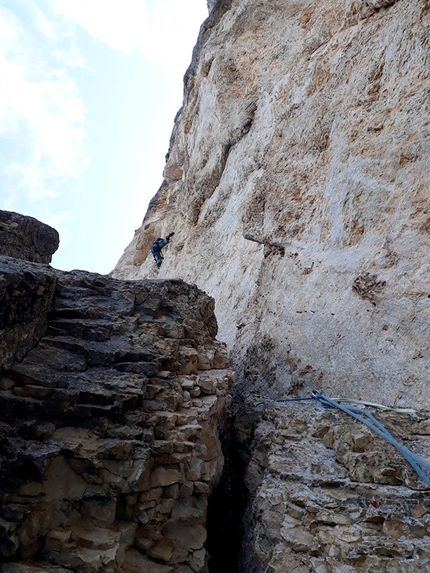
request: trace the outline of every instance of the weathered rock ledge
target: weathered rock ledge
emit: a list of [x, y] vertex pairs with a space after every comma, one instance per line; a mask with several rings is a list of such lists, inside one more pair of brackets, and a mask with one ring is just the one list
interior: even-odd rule
[[[208, 497], [222, 470], [223, 458], [218, 437], [218, 421], [229, 400], [229, 391], [234, 379], [224, 345], [214, 339], [217, 330], [213, 300], [193, 286], [177, 281], [152, 281], [124, 282], [80, 271], [68, 273], [54, 271], [49, 267], [5, 258], [1, 260], [1, 278], [23, 305], [26, 279], [29, 283], [27, 307], [30, 315], [34, 299], [42, 306], [37, 331], [40, 339], [22, 360], [19, 352], [1, 350], [2, 364], [0, 383], [0, 560], [2, 573], [138, 573], [196, 573], [207, 570], [205, 519]], [[1, 325], [6, 333], [16, 328], [12, 302], [10, 310]], [[56, 290], [43, 298], [47, 283]]]
[[54, 228], [31, 217], [12, 212], [0, 210], [0, 255], [4, 255], [39, 263], [50, 263], [53, 255], [59, 247], [59, 234]]

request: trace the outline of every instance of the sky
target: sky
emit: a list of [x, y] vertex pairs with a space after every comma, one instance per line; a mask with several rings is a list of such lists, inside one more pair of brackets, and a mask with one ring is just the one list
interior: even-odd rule
[[0, 209], [32, 216], [54, 227], [60, 234], [60, 246], [51, 263], [54, 268], [65, 270], [81, 269], [106, 274], [112, 270], [143, 220], [149, 202], [160, 186], [174, 118], [182, 103], [184, 73], [189, 65], [200, 26], [207, 16], [207, 0], [0, 0]]

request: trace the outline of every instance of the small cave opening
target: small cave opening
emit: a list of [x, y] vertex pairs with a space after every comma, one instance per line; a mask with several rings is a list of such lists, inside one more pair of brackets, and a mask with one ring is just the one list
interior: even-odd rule
[[232, 417], [228, 420], [226, 414], [220, 425], [220, 437], [224, 458], [224, 466], [223, 473], [218, 484], [214, 489], [209, 499], [206, 525], [207, 531], [207, 537], [206, 548], [210, 556], [208, 567], [209, 573], [239, 573], [240, 552], [244, 535], [243, 526], [243, 519], [248, 502], [248, 493], [244, 481], [247, 463], [246, 456], [234, 430], [234, 425]]

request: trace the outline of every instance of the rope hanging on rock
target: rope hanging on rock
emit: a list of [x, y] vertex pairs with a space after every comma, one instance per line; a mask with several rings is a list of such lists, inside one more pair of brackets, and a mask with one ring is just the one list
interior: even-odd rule
[[351, 399], [330, 399], [319, 391], [315, 391], [310, 398], [297, 398], [277, 400], [278, 403], [298, 401], [317, 400], [325, 408], [336, 408], [344, 412], [362, 423], [391, 444], [398, 450], [419, 476], [424, 483], [430, 488], [430, 478], [425, 472], [430, 473], [430, 464], [426, 462], [409, 450], [394, 438], [382, 424], [370, 413], [363, 408], [357, 408], [345, 405], [340, 402], [344, 402], [367, 405], [385, 410], [403, 413], [414, 413], [413, 409], [400, 409], [388, 407], [379, 404]]
[[323, 406], [327, 406], [339, 409], [364, 424], [395, 447], [403, 456], [406, 460], [416, 472], [425, 484], [430, 488], [430, 477], [424, 472], [430, 472], [430, 464], [426, 462], [409, 450], [394, 438], [382, 424], [370, 413], [363, 408], [355, 408], [346, 406], [327, 397], [322, 392], [314, 392], [313, 397], [320, 402]]

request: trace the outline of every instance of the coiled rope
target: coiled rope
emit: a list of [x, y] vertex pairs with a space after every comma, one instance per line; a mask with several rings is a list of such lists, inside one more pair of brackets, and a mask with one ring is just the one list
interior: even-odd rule
[[321, 392], [315, 390], [310, 398], [298, 398], [279, 400], [276, 402], [287, 402], [313, 400], [317, 400], [324, 408], [337, 408], [365, 425], [396, 448], [402, 455], [419, 476], [424, 483], [430, 488], [430, 478], [425, 472], [430, 473], [430, 464], [420, 458], [396, 440], [380, 422], [370, 413], [363, 408], [356, 408], [342, 404], [341, 401], [345, 402], [369, 405], [385, 410], [389, 410], [397, 412], [408, 413], [414, 412], [414, 410], [408, 409], [400, 409], [392, 408], [369, 402], [363, 402], [351, 399], [330, 399]]

